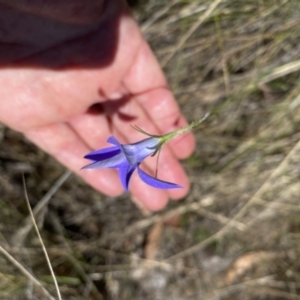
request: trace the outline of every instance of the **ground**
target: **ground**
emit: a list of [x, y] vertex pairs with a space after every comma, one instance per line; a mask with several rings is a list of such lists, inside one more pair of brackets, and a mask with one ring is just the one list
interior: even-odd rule
[[133, 11], [146, 37], [159, 60], [186, 118], [191, 121], [209, 112], [211, 116], [195, 131], [197, 146], [195, 153], [183, 163], [192, 183], [191, 193], [180, 202], [171, 202], [163, 212], [150, 214], [139, 210], [130, 200], [128, 195], [112, 198], [99, 194], [17, 133], [4, 126], [0, 126], [0, 217], [0, 299], [50, 299], [36, 283], [22, 273], [21, 268], [11, 261], [3, 251], [9, 254], [36, 278], [54, 298], [56, 294], [49, 269], [30, 219], [21, 178], [24, 173], [31, 206], [38, 210], [36, 218], [64, 299], [138, 299], [148, 300], [199, 299], [203, 300], [256, 299], [300, 299], [300, 205], [300, 95], [300, 2], [283, 0], [237, 1], [233, 0], [163, 1], [149, 0], [134, 3]]

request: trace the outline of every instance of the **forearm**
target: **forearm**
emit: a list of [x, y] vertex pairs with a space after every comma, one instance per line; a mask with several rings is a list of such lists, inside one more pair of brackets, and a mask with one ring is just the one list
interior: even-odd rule
[[101, 14], [103, 10], [106, 0], [37, 0], [0, 0], [0, 7], [3, 6], [1, 9], [9, 9], [11, 12], [32, 14], [41, 17], [43, 17], [58, 21], [63, 22], [70, 24], [90, 24], [96, 22]]
[[[44, 52], [48, 49], [51, 49], [52, 56], [56, 61], [63, 56], [67, 56], [62, 60], [66, 62], [68, 57], [74, 56], [78, 57], [77, 52], [87, 56], [91, 50], [88, 48], [88, 44], [92, 44], [97, 41], [97, 37], [84, 42], [87, 46], [83, 49], [77, 49], [74, 42], [80, 39], [88, 36], [100, 28], [104, 32], [110, 33], [106, 39], [100, 41], [107, 49], [107, 45], [112, 44], [111, 40], [117, 38], [118, 24], [122, 14], [126, 11], [124, 0], [48, 0], [46, 1], [30, 0], [0, 0], [0, 65], [23, 61], [26, 59]], [[66, 48], [55, 56], [52, 48], [72, 42], [72, 54], [66, 53]]]

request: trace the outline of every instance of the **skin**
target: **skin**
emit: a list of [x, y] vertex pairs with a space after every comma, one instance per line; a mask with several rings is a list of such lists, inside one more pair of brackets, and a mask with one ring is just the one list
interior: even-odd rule
[[[113, 135], [123, 143], [132, 143], [147, 137], [131, 128], [130, 124], [135, 124], [147, 132], [154, 134], [162, 134], [179, 128], [187, 124], [170, 90], [160, 67], [149, 47], [143, 38], [136, 23], [122, 0], [96, 1], [77, 0], [51, 1], [21, 1], [0, 0], [0, 106], [0, 121], [12, 128], [23, 133], [27, 138], [84, 179], [89, 184], [99, 191], [111, 196], [120, 195], [123, 191], [116, 171], [107, 169], [103, 170], [79, 170], [89, 162], [82, 157], [92, 150], [109, 146], [106, 141], [109, 136]], [[183, 189], [164, 191], [146, 185], [134, 174], [130, 184], [130, 191], [135, 202], [139, 205], [150, 210], [160, 210], [166, 205], [169, 199], [180, 199], [188, 193], [189, 181], [178, 160], [189, 156], [194, 149], [195, 141], [191, 133], [181, 137], [175, 138], [164, 147], [160, 155], [158, 178], [182, 185]], [[142, 166], [144, 171], [155, 174], [156, 160], [149, 157]]]

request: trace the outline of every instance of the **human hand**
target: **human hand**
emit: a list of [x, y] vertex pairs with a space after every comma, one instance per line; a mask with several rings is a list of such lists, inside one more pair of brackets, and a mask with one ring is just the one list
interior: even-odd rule
[[[29, 139], [76, 173], [96, 189], [108, 195], [115, 196], [123, 192], [117, 173], [113, 170], [79, 170], [88, 162], [82, 157], [91, 150], [107, 147], [107, 138], [113, 134], [123, 143], [133, 143], [146, 137], [134, 130], [129, 124], [133, 124], [152, 134], [162, 134], [187, 125], [169, 88], [158, 63], [141, 35], [137, 25], [129, 13], [124, 2], [120, 0], [101, 1], [97, 0], [85, 4], [85, 0], [63, 1], [53, 4], [53, 1], [37, 1], [25, 6], [19, 1], [0, 0], [0, 20], [2, 25], [0, 39], [0, 121], [21, 132]], [[191, 155], [195, 143], [192, 134], [177, 138], [162, 148], [158, 168], [158, 177], [163, 180], [177, 183], [185, 188], [166, 191], [152, 188], [140, 180], [135, 173], [130, 184], [130, 191], [136, 203], [151, 210], [159, 210], [165, 206], [169, 198], [178, 199], [186, 195], [189, 189], [189, 181], [177, 159]], [[154, 174], [156, 167], [156, 159], [145, 160], [144, 171]]]

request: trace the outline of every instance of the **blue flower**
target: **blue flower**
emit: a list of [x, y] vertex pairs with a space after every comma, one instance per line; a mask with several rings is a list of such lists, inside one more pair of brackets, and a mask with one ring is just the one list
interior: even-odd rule
[[118, 169], [121, 182], [125, 190], [128, 191], [129, 182], [133, 172], [137, 169], [140, 178], [147, 184], [153, 187], [164, 189], [182, 188], [181, 186], [174, 183], [163, 181], [153, 177], [146, 173], [139, 167], [143, 160], [149, 156], [153, 156], [160, 151], [163, 145], [173, 138], [179, 135], [192, 130], [199, 126], [209, 115], [209, 112], [203, 117], [180, 129], [161, 135], [153, 135], [148, 133], [136, 126], [131, 126], [137, 131], [150, 137], [133, 144], [129, 144], [121, 145], [117, 139], [112, 136], [108, 138], [107, 142], [113, 144], [114, 146], [98, 150], [89, 153], [84, 157], [92, 161], [92, 163], [82, 168], [85, 169], [108, 168], [114, 168]]
[[126, 144], [122, 145], [115, 137], [112, 136], [108, 138], [107, 142], [114, 145], [114, 146], [94, 151], [87, 154], [84, 158], [91, 160], [93, 162], [82, 169], [110, 168], [114, 168], [118, 169], [121, 182], [125, 190], [128, 191], [129, 182], [133, 172], [137, 169], [139, 177], [147, 184], [153, 187], [163, 189], [182, 188], [179, 185], [157, 179], [144, 172], [139, 166], [144, 159], [151, 155], [155, 155], [160, 149], [162, 145], [165, 141], [159, 136], [153, 136], [133, 144]]

